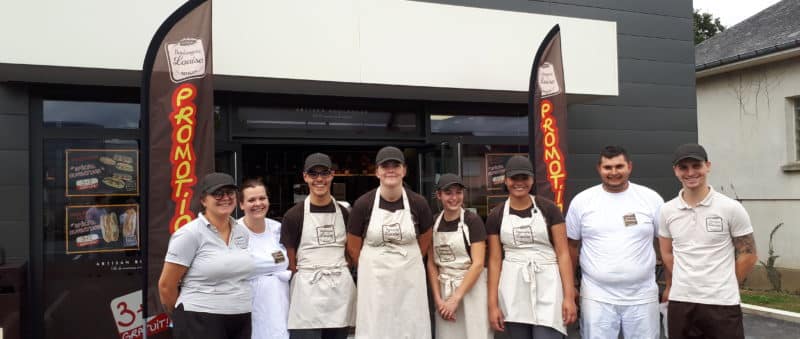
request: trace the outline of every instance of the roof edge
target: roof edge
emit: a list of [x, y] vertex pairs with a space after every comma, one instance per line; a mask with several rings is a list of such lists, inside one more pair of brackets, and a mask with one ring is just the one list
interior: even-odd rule
[[741, 61], [789, 49], [800, 46], [800, 38], [792, 41], [787, 42], [745, 53], [702, 64], [695, 66], [695, 71], [697, 72]]
[[791, 42], [778, 45], [743, 54], [706, 64], [696, 66], [695, 73], [697, 79], [709, 76], [741, 69], [800, 56], [800, 40], [796, 40]]

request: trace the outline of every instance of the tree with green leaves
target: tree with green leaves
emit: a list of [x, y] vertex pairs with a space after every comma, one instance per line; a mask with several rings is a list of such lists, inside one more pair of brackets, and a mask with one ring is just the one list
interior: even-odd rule
[[705, 12], [701, 14], [699, 10], [695, 10], [693, 14], [694, 41], [696, 45], [726, 29], [720, 22], [719, 18], [715, 18], [712, 14]]

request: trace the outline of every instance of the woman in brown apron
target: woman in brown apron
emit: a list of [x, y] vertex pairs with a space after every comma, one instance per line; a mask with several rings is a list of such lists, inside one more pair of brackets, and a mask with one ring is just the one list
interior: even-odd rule
[[488, 283], [489, 319], [492, 327], [497, 331], [507, 331], [511, 339], [524, 338], [548, 339], [563, 338], [566, 334], [566, 326], [576, 320], [574, 278], [568, 249], [564, 219], [560, 210], [552, 201], [529, 194], [533, 184], [533, 166], [527, 157], [514, 156], [507, 162], [505, 170], [505, 185], [509, 192], [508, 200], [491, 211], [487, 219], [487, 228], [489, 252], [489, 276]]

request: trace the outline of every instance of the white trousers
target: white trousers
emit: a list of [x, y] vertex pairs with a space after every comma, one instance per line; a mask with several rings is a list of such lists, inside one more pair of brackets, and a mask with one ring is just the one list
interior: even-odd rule
[[659, 311], [658, 302], [654, 301], [650, 303], [635, 305], [617, 305], [581, 298], [581, 321], [580, 326], [582, 339], [599, 339], [618, 338], [621, 329], [624, 339], [658, 339], [660, 334]]

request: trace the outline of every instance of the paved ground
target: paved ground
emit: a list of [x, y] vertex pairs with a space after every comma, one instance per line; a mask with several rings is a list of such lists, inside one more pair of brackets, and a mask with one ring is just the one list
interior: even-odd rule
[[[746, 339], [793, 339], [800, 338], [800, 324], [773, 319], [755, 315], [744, 314], [744, 323]], [[567, 338], [572, 339], [582, 338], [579, 334], [579, 330], [576, 326], [572, 326], [568, 329], [569, 335]], [[506, 338], [497, 334], [496, 339]]]
[[[755, 315], [744, 314], [744, 323], [746, 339], [793, 339], [800, 338], [800, 324], [773, 319]], [[581, 338], [577, 326], [571, 326], [568, 330], [569, 334], [568, 339], [576, 339]], [[499, 333], [495, 335], [495, 339], [504, 339], [507, 337]], [[352, 334], [349, 338], [353, 338]], [[664, 338], [663, 333], [661, 338]]]

